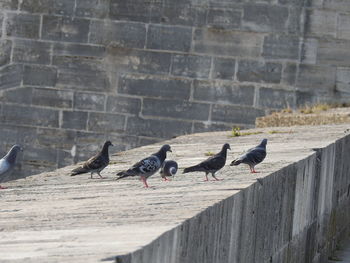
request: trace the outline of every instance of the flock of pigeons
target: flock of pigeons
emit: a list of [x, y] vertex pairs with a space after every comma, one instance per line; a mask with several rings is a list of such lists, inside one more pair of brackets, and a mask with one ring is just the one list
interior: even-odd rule
[[[178, 170], [178, 165], [176, 161], [166, 159], [167, 152], [172, 152], [170, 145], [166, 144], [161, 147], [159, 151], [143, 159], [136, 163], [127, 170], [119, 172], [117, 175], [117, 180], [128, 177], [139, 176], [146, 188], [148, 188], [147, 179], [159, 170], [162, 178], [165, 180], [169, 177], [175, 176]], [[205, 172], [205, 181], [208, 181], [208, 174], [211, 174], [214, 179], [218, 181], [220, 180], [214, 174], [222, 168], [223, 168], [226, 162], [227, 150], [231, 149], [229, 144], [225, 143], [220, 152], [212, 156], [198, 164], [184, 169], [183, 173], [196, 172]], [[71, 177], [79, 174], [90, 173], [93, 179], [93, 173], [97, 173], [100, 178], [103, 178], [100, 173], [109, 163], [109, 147], [114, 145], [110, 141], [106, 141], [103, 146], [102, 150], [97, 154], [85, 162], [79, 167], [71, 171]], [[230, 166], [242, 164], [241, 163], [249, 165], [251, 173], [256, 173], [255, 166], [263, 161], [266, 156], [266, 149], [267, 139], [263, 139], [261, 143], [257, 146], [248, 150], [247, 152], [231, 162]], [[18, 145], [14, 145], [10, 150], [0, 161], [0, 179], [14, 168], [15, 163], [18, 152], [24, 150]], [[5, 189], [5, 188], [0, 185], [0, 189]]]

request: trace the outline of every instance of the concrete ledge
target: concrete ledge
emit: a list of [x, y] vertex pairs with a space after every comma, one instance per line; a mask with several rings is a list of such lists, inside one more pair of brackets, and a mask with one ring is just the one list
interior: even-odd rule
[[217, 152], [224, 142], [230, 142], [232, 150], [228, 156], [228, 162], [243, 151], [255, 145], [264, 137], [268, 138], [268, 155], [265, 162], [259, 166], [262, 185], [256, 182], [257, 175], [250, 175], [248, 168], [243, 166], [233, 167], [226, 166], [217, 177], [225, 179], [219, 182], [203, 182], [203, 174], [196, 173], [185, 175], [180, 174], [171, 182], [162, 182], [157, 174], [148, 181], [154, 189], [143, 189], [141, 182], [134, 180], [114, 181], [114, 174], [147, 154], [155, 151], [160, 145], [155, 145], [138, 148], [113, 157], [112, 163], [103, 173], [109, 177], [105, 180], [89, 179], [89, 175], [71, 177], [67, 175], [71, 167], [7, 183], [9, 189], [1, 191], [0, 224], [0, 257], [3, 262], [95, 262], [100, 261], [130, 263], [174, 263], [269, 262], [283, 263], [324, 262], [338, 240], [348, 232], [350, 219], [350, 154], [350, 137], [347, 132], [348, 125], [277, 128], [270, 134], [270, 129], [257, 129], [262, 133], [240, 137], [229, 137], [230, 132], [205, 133], [179, 137], [167, 142], [172, 145], [173, 153], [169, 158], [178, 160], [181, 169], [204, 159], [206, 151]]

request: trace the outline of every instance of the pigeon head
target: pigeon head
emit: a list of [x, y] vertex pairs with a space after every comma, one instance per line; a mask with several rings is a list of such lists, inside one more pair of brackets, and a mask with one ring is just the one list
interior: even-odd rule
[[222, 148], [224, 150], [229, 150], [227, 149], [231, 150], [230, 145], [227, 143], [225, 143]]
[[167, 152], [172, 152], [170, 145], [166, 144], [162, 146], [160, 150], [161, 151], [166, 153]]
[[19, 151], [23, 151], [23, 149], [19, 144], [18, 146], [17, 144], [13, 146], [8, 153], [4, 158], [6, 158], [8, 162], [13, 163], [15, 163], [17, 155]]
[[260, 142], [260, 146], [265, 147], [266, 147], [267, 143], [267, 139], [263, 139], [261, 143]]
[[111, 146], [115, 146], [111, 143], [112, 142], [108, 140], [108, 141], [105, 142], [104, 146], [108, 147]]

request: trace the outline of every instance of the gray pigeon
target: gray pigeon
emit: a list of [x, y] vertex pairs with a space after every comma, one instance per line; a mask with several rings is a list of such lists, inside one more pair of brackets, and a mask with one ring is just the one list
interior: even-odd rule
[[[1, 159], [0, 160], [0, 177], [2, 177], [2, 178], [7, 174], [13, 169], [15, 165], [18, 152], [24, 150], [18, 145], [14, 145], [6, 155]], [[0, 184], [0, 189], [6, 189], [6, 187], [2, 187]]]
[[168, 151], [172, 152], [171, 149], [170, 145], [166, 144], [167, 145], [163, 145], [159, 151], [144, 159], [134, 164], [130, 169], [123, 171], [120, 172], [116, 175], [120, 176], [116, 179], [118, 180], [126, 177], [133, 176], [140, 176], [140, 177], [144, 184], [146, 188], [148, 188], [147, 179], [149, 177], [156, 173], [161, 167], [163, 163], [166, 158], [166, 155]]
[[168, 181], [167, 177], [171, 177], [176, 175], [178, 169], [178, 165], [176, 161], [171, 160], [167, 160], [166, 162], [165, 160], [161, 168], [160, 172], [161, 176], [164, 180], [164, 181]]
[[238, 158], [231, 162], [230, 166], [237, 165], [242, 164], [240, 163], [248, 164], [252, 173], [258, 173], [256, 172], [254, 167], [265, 159], [266, 155], [267, 155], [266, 150], [267, 139], [263, 139], [261, 143], [257, 146], [248, 150], [247, 152]]
[[231, 149], [229, 144], [225, 143], [222, 148], [220, 152], [215, 155], [210, 157], [206, 160], [202, 162], [197, 165], [190, 167], [184, 169], [183, 173], [193, 172], [197, 171], [204, 172], [206, 177], [205, 181], [208, 181], [208, 174], [211, 173], [213, 178], [218, 181], [219, 181], [219, 179], [215, 177], [215, 173], [222, 168], [223, 168], [226, 162], [227, 150]]
[[109, 154], [108, 150], [109, 146], [113, 146], [113, 145], [110, 141], [106, 141], [103, 146], [102, 150], [96, 155], [92, 157], [84, 163], [83, 164], [82, 166], [75, 169], [71, 171], [71, 176], [74, 176], [80, 174], [87, 173], [91, 172], [91, 178], [93, 178], [93, 173], [97, 173], [102, 180], [103, 178], [100, 174], [100, 173], [109, 163]]

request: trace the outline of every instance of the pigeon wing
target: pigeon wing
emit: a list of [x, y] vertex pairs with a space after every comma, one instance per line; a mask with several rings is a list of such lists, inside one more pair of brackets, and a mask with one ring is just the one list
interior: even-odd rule
[[96, 170], [101, 168], [107, 165], [108, 163], [101, 155], [97, 155], [93, 157], [92, 157], [83, 164], [83, 168], [91, 170]]
[[201, 163], [201, 167], [205, 168], [204, 169], [209, 171], [214, 170], [218, 170], [222, 168], [225, 164], [225, 158], [224, 158], [220, 155], [216, 155], [209, 158]]
[[266, 150], [262, 148], [257, 147], [252, 149], [248, 152], [245, 154], [245, 158], [241, 161], [246, 162], [247, 162], [251, 164], [257, 164], [263, 161], [266, 156]]
[[4, 159], [1, 159], [0, 162], [0, 175], [1, 175], [8, 171], [10, 167], [9, 163]]

